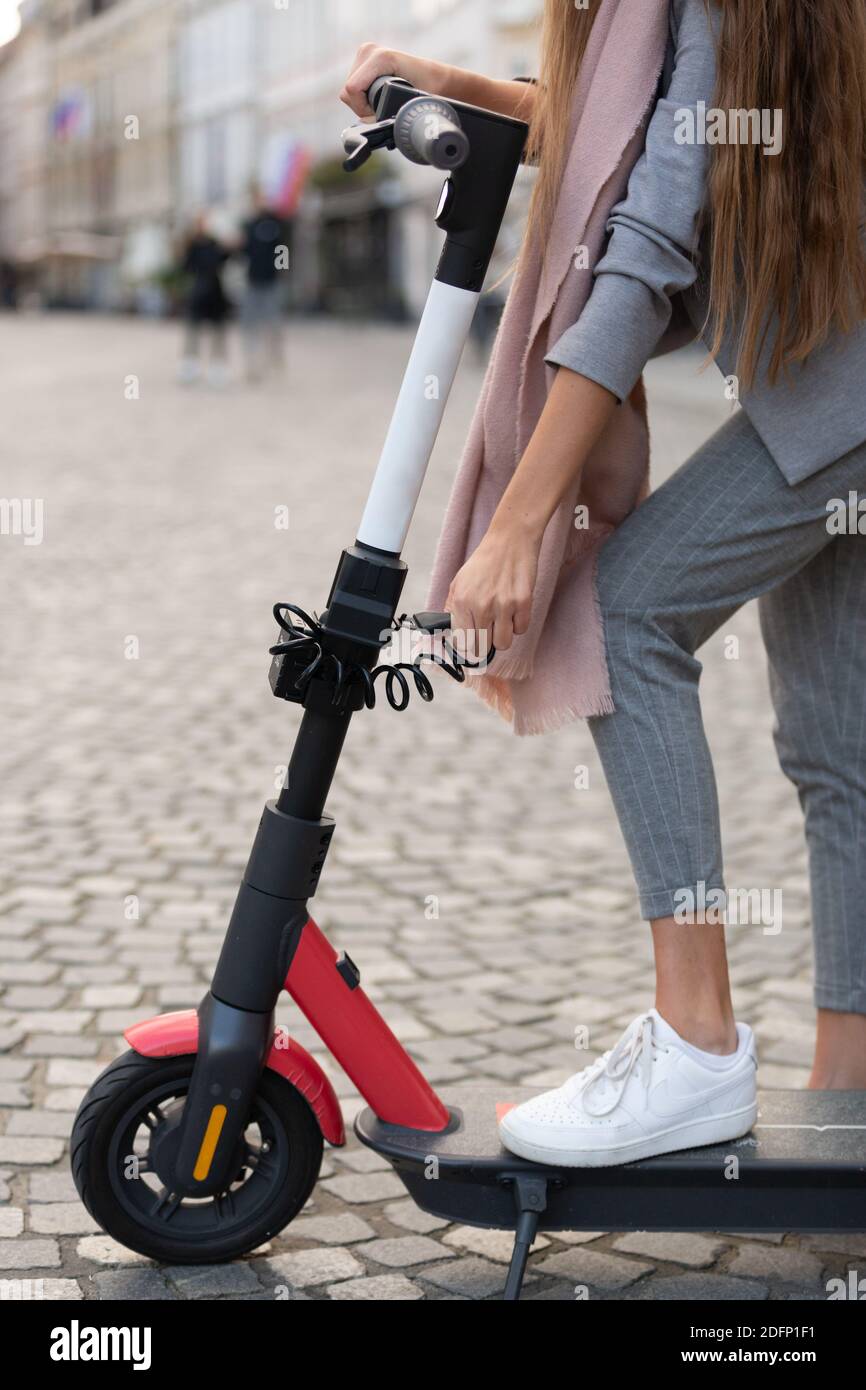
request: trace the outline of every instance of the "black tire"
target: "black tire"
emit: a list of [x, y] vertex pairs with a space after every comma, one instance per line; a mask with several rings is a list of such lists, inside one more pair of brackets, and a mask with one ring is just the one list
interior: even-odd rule
[[[129, 1249], [162, 1262], [187, 1264], [226, 1261], [249, 1252], [283, 1229], [304, 1205], [318, 1177], [323, 1148], [322, 1134], [311, 1108], [293, 1085], [269, 1069], [262, 1073], [247, 1133], [244, 1164], [231, 1188], [211, 1199], [183, 1200], [168, 1192], [147, 1169], [147, 1149], [140, 1150], [144, 1137], [167, 1119], [161, 1107], [183, 1104], [196, 1057], [192, 1054], [169, 1058], [149, 1058], [130, 1051], [114, 1061], [95, 1082], [79, 1107], [72, 1130], [70, 1162], [75, 1185], [87, 1210], [107, 1233]], [[140, 1175], [129, 1177], [130, 1155], [138, 1152], [133, 1166]]]

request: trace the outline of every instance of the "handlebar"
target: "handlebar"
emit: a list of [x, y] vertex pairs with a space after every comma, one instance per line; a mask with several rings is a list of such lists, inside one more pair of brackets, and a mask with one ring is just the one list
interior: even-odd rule
[[[469, 156], [469, 142], [454, 108], [442, 99], [432, 95], [423, 95], [410, 100], [403, 105], [394, 120], [394, 143], [396, 148], [411, 161], [446, 170], [460, 167]], [[378, 96], [388, 82], [404, 82], [403, 79], [383, 75], [374, 80], [367, 92], [368, 103], [375, 112]]]
[[438, 281], [476, 293], [481, 290], [513, 182], [524, 151], [528, 128], [524, 122], [461, 101], [449, 101], [419, 90], [403, 78], [382, 74], [371, 82], [366, 95], [375, 119], [343, 130], [344, 168], [349, 173], [361, 167], [376, 149], [398, 150], [409, 160], [441, 169], [447, 174], [433, 221], [446, 234], [435, 276]]
[[390, 81], [403, 81], [387, 74], [376, 78], [367, 90], [366, 94], [366, 98], [371, 109], [376, 112], [376, 104], [379, 95], [386, 83]]
[[[343, 134], [343, 142], [348, 158], [343, 165], [348, 169], [355, 168], [367, 158], [374, 148], [385, 146], [398, 149], [409, 161], [449, 171], [458, 168], [466, 162], [470, 153], [469, 141], [456, 112], [450, 104], [437, 97], [425, 94], [415, 96], [406, 101], [390, 120], [381, 120], [371, 125], [348, 128]], [[366, 93], [369, 105], [375, 111], [378, 98], [385, 85], [399, 83], [408, 88], [409, 84], [400, 79], [384, 75], [375, 79]]]

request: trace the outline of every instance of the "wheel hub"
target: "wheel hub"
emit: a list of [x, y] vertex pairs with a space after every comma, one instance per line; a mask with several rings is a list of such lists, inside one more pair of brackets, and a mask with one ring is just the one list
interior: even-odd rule
[[[205, 1195], [191, 1186], [179, 1185], [176, 1178], [176, 1162], [181, 1140], [184, 1109], [183, 1103], [178, 1103], [171, 1108], [171, 1112], [156, 1127], [151, 1137], [148, 1154], [149, 1167], [168, 1191], [190, 1196]], [[241, 1134], [236, 1146], [234, 1164], [236, 1181], [242, 1177], [247, 1159], [247, 1146]]]

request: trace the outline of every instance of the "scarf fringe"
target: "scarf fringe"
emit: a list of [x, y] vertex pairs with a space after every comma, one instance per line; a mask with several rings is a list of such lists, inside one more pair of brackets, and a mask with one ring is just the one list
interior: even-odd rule
[[528, 714], [515, 715], [512, 699], [508, 691], [497, 687], [491, 678], [477, 677], [467, 679], [466, 685], [490, 708], [511, 727], [513, 733], [519, 737], [532, 736], [555, 732], [566, 724], [578, 720], [615, 713], [615, 705], [610, 691], [602, 686], [585, 693], [581, 700], [547, 704], [544, 709]]

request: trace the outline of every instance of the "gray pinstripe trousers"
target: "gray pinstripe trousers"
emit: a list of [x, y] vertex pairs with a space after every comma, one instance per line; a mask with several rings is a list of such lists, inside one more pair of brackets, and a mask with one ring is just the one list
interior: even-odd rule
[[866, 534], [833, 535], [828, 528], [827, 500], [866, 494], [866, 443], [798, 485], [788, 484], [744, 413], [740, 411], [619, 527], [601, 551], [597, 577], [616, 712], [589, 720], [638, 883], [642, 915], [649, 919], [674, 915], [681, 890], [724, 889], [718, 803], [712, 762], [702, 723], [698, 690], [701, 665], [694, 653], [743, 603], [757, 596], [776, 716], [775, 742], [782, 769], [797, 788], [806, 819], [815, 953], [815, 1002], [818, 1007], [866, 1014]]

